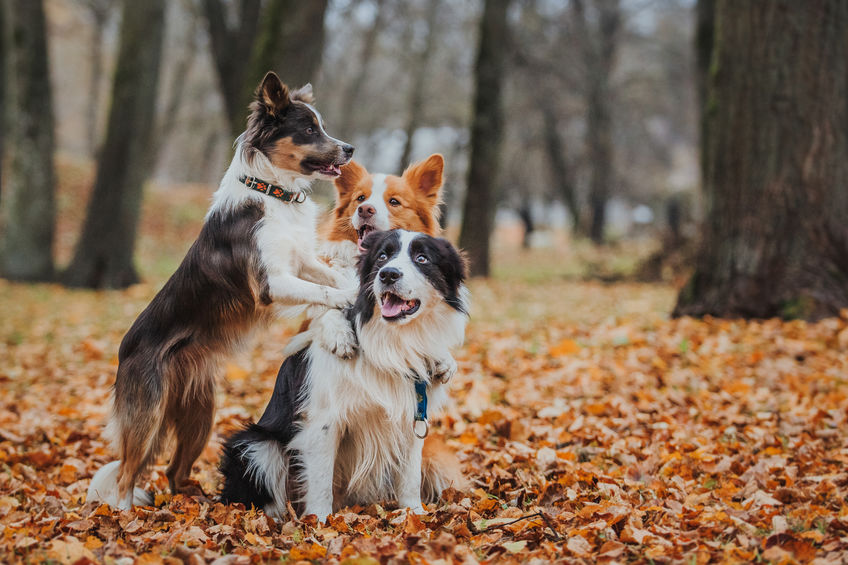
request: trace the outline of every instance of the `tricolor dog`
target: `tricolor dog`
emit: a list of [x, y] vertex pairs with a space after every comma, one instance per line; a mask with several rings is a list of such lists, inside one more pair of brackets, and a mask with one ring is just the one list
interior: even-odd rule
[[152, 463], [173, 437], [176, 444], [166, 473], [172, 492], [187, 490], [191, 468], [210, 437], [215, 408], [215, 385], [224, 360], [245, 344], [251, 333], [270, 319], [276, 306], [288, 314], [310, 304], [339, 309], [353, 301], [356, 287], [346, 287], [347, 281], [318, 259], [316, 247], [317, 206], [305, 195], [313, 179], [336, 179], [353, 154], [354, 147], [327, 135], [313, 99], [311, 85], [291, 92], [274, 73], [267, 74], [257, 89], [245, 132], [237, 139], [235, 155], [219, 187], [200, 233], [179, 268], [134, 323], [121, 342], [112, 409], [108, 430], [121, 460], [106, 464], [92, 479], [87, 498], [101, 500], [122, 509], [149, 501], [147, 494], [134, 486], [141, 472]]

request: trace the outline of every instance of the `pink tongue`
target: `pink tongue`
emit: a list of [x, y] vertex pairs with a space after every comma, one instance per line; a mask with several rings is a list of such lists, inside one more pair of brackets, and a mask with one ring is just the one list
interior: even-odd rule
[[403, 309], [404, 302], [400, 300], [393, 296], [389, 296], [386, 301], [382, 304], [381, 311], [383, 316], [391, 318], [395, 317], [400, 314]]

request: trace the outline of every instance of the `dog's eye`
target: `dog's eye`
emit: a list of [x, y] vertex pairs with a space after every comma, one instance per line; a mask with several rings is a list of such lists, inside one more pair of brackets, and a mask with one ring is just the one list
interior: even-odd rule
[[386, 261], [388, 257], [386, 253], [382, 253], [377, 257], [377, 261], [379, 262], [383, 262]]
[[389, 204], [393, 206], [399, 206], [400, 204], [400, 203], [396, 198], [392, 198], [389, 200]]
[[429, 258], [425, 255], [423, 254], [419, 254], [415, 257], [415, 261], [420, 264], [425, 264], [429, 262]]
[[359, 195], [356, 199], [357, 202], [363, 202], [365, 199], [365, 195], [363, 194], [361, 195]]
[[308, 127], [306, 130], [306, 134], [311, 135], [314, 133], [315, 133], [315, 129], [311, 127]]

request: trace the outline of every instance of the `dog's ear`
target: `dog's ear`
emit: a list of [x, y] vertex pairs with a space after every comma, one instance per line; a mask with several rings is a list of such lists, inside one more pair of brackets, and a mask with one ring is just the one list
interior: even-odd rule
[[314, 104], [315, 100], [311, 83], [307, 83], [301, 87], [291, 92], [290, 96], [292, 100], [297, 100], [309, 104]]
[[269, 71], [265, 76], [256, 91], [255, 96], [256, 101], [271, 115], [281, 115], [291, 102], [291, 96], [288, 88], [273, 71]]
[[348, 163], [340, 168], [341, 174], [334, 182], [338, 195], [340, 199], [346, 195], [350, 194], [356, 187], [361, 180], [367, 176], [367, 170], [355, 161], [352, 160]]
[[444, 159], [441, 154], [434, 154], [424, 160], [410, 165], [404, 172], [402, 176], [406, 181], [410, 185], [426, 198], [434, 202], [438, 202], [440, 192], [443, 182]]

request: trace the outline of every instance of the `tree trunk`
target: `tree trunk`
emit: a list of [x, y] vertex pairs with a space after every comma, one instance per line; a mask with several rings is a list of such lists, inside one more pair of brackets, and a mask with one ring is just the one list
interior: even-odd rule
[[270, 69], [275, 71], [288, 86], [297, 87], [314, 80], [321, 63], [325, 38], [324, 19], [328, 0], [268, 0], [261, 19], [261, 29], [253, 47], [247, 75], [242, 85], [241, 99], [237, 113], [231, 123], [233, 133], [240, 134], [245, 128], [247, 113], [246, 109], [252, 99], [256, 86]]
[[427, 9], [427, 34], [425, 43], [412, 65], [413, 73], [410, 95], [409, 113], [405, 129], [406, 138], [398, 169], [400, 173], [409, 166], [414, 134], [420, 125], [421, 120], [425, 107], [425, 96], [426, 80], [428, 76], [428, 63], [431, 57], [437, 35], [436, 27], [440, 0], [430, 0]]
[[342, 100], [343, 105], [341, 115], [342, 119], [339, 131], [340, 138], [346, 140], [351, 138], [353, 133], [354, 120], [358, 113], [356, 109], [359, 103], [377, 43], [378, 36], [384, 25], [384, 10], [385, 0], [375, 0], [376, 14], [371, 26], [365, 34], [362, 51], [360, 56], [359, 71], [354, 78]]
[[[0, 200], [2, 200], [2, 178], [4, 154], [4, 140], [6, 125], [6, 92], [8, 81], [6, 74], [6, 61], [8, 49], [6, 42], [6, 28], [7, 22], [5, 0], [0, 0], [0, 80], [3, 84], [0, 84]], [[1, 230], [3, 225], [0, 225]]]
[[700, 123], [699, 127], [701, 158], [701, 183], [704, 184], [706, 173], [706, 166], [709, 160], [707, 154], [707, 114], [709, 71], [714, 46], [715, 24], [715, 8], [716, 0], [698, 0], [696, 8], [696, 34], [695, 38], [696, 64], [696, 80], [698, 100], [698, 110]]
[[65, 281], [68, 285], [95, 288], [122, 288], [139, 281], [133, 262], [133, 254], [140, 212], [143, 184], [151, 170], [153, 152], [152, 139], [154, 115], [164, 31], [164, 0], [124, 0], [118, 59], [116, 64], [106, 137], [100, 156], [94, 190], [88, 206], [86, 221], [72, 261], [65, 274]]
[[89, 93], [88, 106], [86, 110], [86, 136], [89, 154], [93, 156], [97, 154], [98, 138], [98, 111], [100, 107], [100, 86], [103, 75], [103, 45], [105, 28], [108, 20], [112, 5], [112, 0], [90, 0], [87, 4], [93, 27], [91, 43], [89, 47], [90, 70], [88, 91]]
[[711, 71], [705, 188], [707, 211], [695, 273], [678, 298], [674, 315], [762, 318], [777, 316], [814, 319], [833, 314], [848, 306], [848, 138], [848, 42], [844, 31], [848, 28], [848, 4], [840, 0], [756, 0], [737, 2], [717, 2], [715, 48]]
[[203, 9], [208, 26], [212, 55], [227, 118], [229, 124], [238, 124], [237, 131], [232, 132], [234, 137], [243, 131], [244, 120], [247, 114], [247, 105], [243, 103], [242, 95], [245, 88], [248, 63], [254, 45], [261, 11], [261, 0], [241, 0], [238, 5], [239, 9], [238, 22], [235, 28], [231, 29], [227, 22], [225, 7], [220, 0], [203, 0]]
[[554, 183], [568, 208], [572, 221], [572, 230], [576, 231], [579, 227], [579, 209], [576, 192], [572, 175], [565, 157], [565, 146], [558, 128], [558, 122], [555, 110], [551, 105], [550, 98], [544, 96], [539, 102], [544, 120], [545, 148], [551, 168]]
[[469, 258], [471, 274], [475, 276], [488, 276], [490, 272], [489, 241], [493, 229], [496, 201], [492, 188], [498, 185], [497, 181], [503, 132], [502, 88], [506, 67], [508, 29], [506, 15], [510, 0], [486, 0], [480, 27], [480, 35], [475, 72], [474, 114], [471, 135], [471, 147], [467, 187], [463, 212], [463, 220], [459, 242]]
[[597, 0], [598, 18], [598, 28], [595, 34], [588, 34], [588, 25], [581, 0], [574, 2], [578, 28], [582, 29], [581, 38], [588, 84], [587, 93], [587, 143], [591, 177], [589, 191], [590, 218], [588, 231], [591, 238], [597, 244], [603, 243], [606, 220], [606, 204], [609, 197], [614, 176], [611, 114], [612, 98], [610, 81], [614, 63], [621, 17], [619, 0]]
[[7, 278], [18, 280], [50, 280], [53, 276], [53, 247], [55, 216], [55, 180], [53, 164], [54, 138], [45, 15], [42, 0], [6, 0], [0, 5], [8, 22], [8, 60], [4, 83], [8, 100], [7, 179], [8, 183], [3, 189], [2, 214], [4, 230], [0, 252], [0, 272]]

